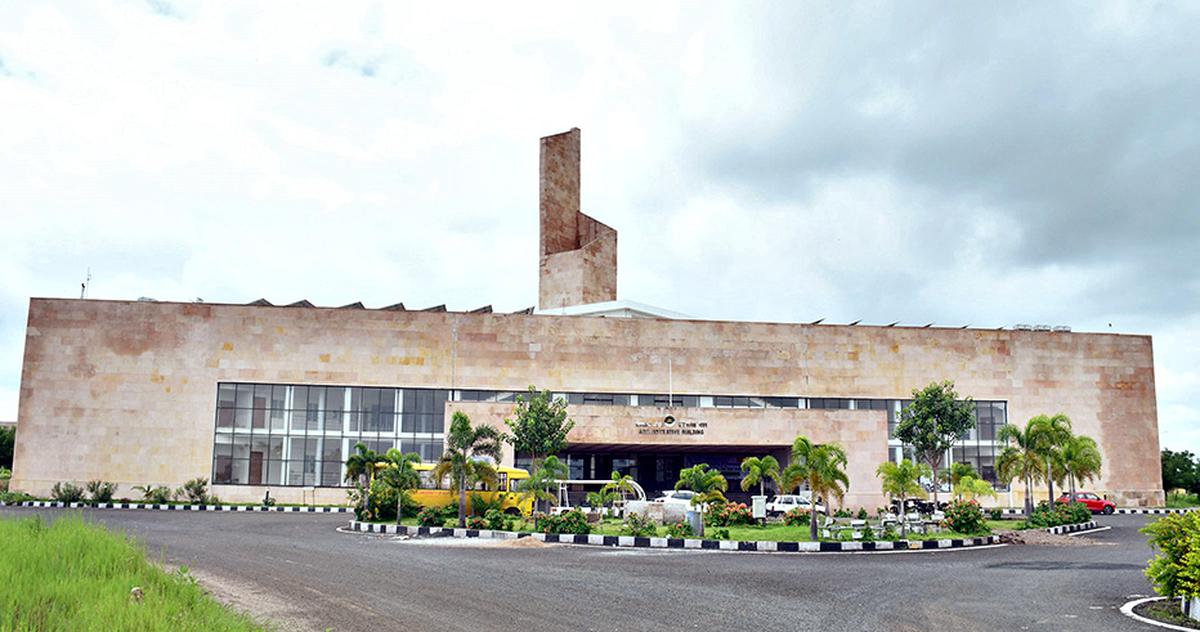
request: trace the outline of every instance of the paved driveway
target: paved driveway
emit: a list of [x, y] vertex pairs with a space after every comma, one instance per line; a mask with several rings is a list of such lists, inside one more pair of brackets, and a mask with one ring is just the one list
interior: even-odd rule
[[[872, 630], [1127, 630], [1140, 628], [1116, 609], [1133, 595], [1152, 593], [1141, 571], [1151, 553], [1137, 529], [1148, 521], [1142, 516], [1101, 516], [1097, 521], [1113, 529], [1088, 536], [1097, 546], [1020, 546], [907, 554], [793, 555], [610, 549], [568, 545], [522, 548], [458, 541], [414, 543], [388, 537], [338, 533], [348, 518], [330, 515], [109, 511], [87, 511], [88, 517], [144, 539], [152, 554], [171, 564], [187, 564], [221, 597], [294, 628], [349, 630], [610, 630], [723, 629], [851, 631]], [[63, 510], [7, 509], [1, 515], [61, 515]]]

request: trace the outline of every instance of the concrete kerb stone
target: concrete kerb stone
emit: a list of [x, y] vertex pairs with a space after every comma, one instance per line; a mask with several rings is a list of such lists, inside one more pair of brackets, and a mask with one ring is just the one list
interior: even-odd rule
[[987, 546], [1000, 543], [1000, 537], [995, 535], [962, 539], [863, 542], [859, 541], [835, 542], [793, 542], [710, 540], [706, 539], [602, 535], [596, 534], [548, 534], [533, 532], [518, 532], [432, 527], [424, 527], [362, 522], [351, 519], [348, 529], [353, 532], [413, 536], [446, 534], [458, 538], [513, 539], [529, 537], [543, 542], [626, 548], [707, 550], [750, 552], [795, 553], [836, 552], [855, 553], [859, 552], [945, 549]]
[[351, 513], [353, 508], [345, 507], [310, 507], [280, 506], [222, 505], [189, 505], [138, 503], [103, 503], [95, 504], [74, 502], [68, 503], [53, 501], [24, 501], [17, 503], [0, 503], [0, 506], [39, 508], [82, 508], [115, 510], [195, 511], [226, 512], [234, 511], [251, 512], [271, 512], [334, 513]]
[[1063, 525], [1047, 528], [1046, 532], [1053, 535], [1061, 535], [1083, 531], [1091, 530], [1097, 528], [1097, 523], [1093, 520], [1088, 522]]
[[1116, 508], [1114, 514], [1143, 514], [1160, 515], [1186, 513], [1200, 510], [1200, 507], [1194, 507], [1190, 508]]

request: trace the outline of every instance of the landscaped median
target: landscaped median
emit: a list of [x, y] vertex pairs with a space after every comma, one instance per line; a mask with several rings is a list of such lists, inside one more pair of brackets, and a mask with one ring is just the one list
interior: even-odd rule
[[850, 541], [828, 542], [752, 540], [724, 540], [592, 534], [563, 534], [440, 527], [426, 527], [354, 521], [349, 522], [349, 530], [364, 533], [417, 536], [449, 536], [463, 538], [507, 539], [532, 538], [543, 542], [615, 547], [670, 549], [686, 549], [767, 552], [848, 552], [949, 549], [988, 545], [999, 543], [999, 536], [992, 535], [970, 538], [883, 541]]
[[0, 502], [0, 506], [43, 508], [118, 509], [137, 510], [199, 511], [220, 512], [268, 512], [337, 513], [351, 513], [353, 508], [341, 506], [247, 505], [222, 504], [218, 505], [206, 505], [175, 503], [162, 504], [142, 503], [99, 503], [77, 502], [68, 503], [53, 501], [25, 501], [11, 504]]

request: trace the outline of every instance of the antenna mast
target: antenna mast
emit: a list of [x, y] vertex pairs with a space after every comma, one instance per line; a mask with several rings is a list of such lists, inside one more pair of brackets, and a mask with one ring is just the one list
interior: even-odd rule
[[86, 273], [85, 282], [81, 284], [81, 292], [80, 299], [85, 299], [87, 296], [87, 292], [92, 276], [90, 272], [90, 267], [88, 267]]

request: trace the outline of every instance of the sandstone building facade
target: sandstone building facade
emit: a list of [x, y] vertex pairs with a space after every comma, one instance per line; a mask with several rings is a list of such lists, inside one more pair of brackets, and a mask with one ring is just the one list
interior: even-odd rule
[[[209, 477], [223, 501], [258, 501], [267, 489], [283, 502], [344, 503], [342, 463], [359, 440], [380, 451], [393, 446], [433, 461], [441, 453], [448, 416], [462, 409], [476, 422], [501, 426], [512, 413], [515, 395], [533, 385], [562, 395], [575, 422], [566, 458], [573, 478], [606, 478], [613, 469], [633, 474], [648, 491], [670, 488], [681, 468], [703, 461], [721, 469], [736, 487], [741, 457], [771, 453], [784, 460], [796, 435], [842, 443], [849, 455], [849, 506], [875, 508], [885, 503], [873, 471], [883, 460], [900, 458], [905, 449], [889, 436], [912, 389], [949, 378], [976, 401], [978, 425], [949, 455], [995, 480], [996, 429], [1007, 422], [1022, 423], [1036, 414], [1065, 412], [1078, 432], [1097, 438], [1104, 456], [1103, 476], [1090, 487], [1125, 505], [1162, 504], [1152, 348], [1149, 336], [1036, 331], [735, 322], [672, 318], [616, 300], [616, 231], [579, 212], [579, 130], [542, 139], [539, 313], [462, 312], [345, 306], [186, 303], [33, 298], [30, 302], [12, 488], [44, 496], [56, 481], [110, 480], [128, 497], [134, 484], [178, 485], [194, 477]], [[1021, 502], [1017, 486], [999, 502]]]

